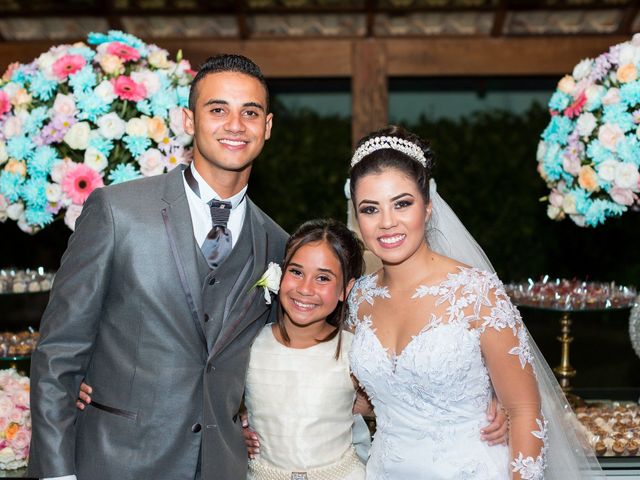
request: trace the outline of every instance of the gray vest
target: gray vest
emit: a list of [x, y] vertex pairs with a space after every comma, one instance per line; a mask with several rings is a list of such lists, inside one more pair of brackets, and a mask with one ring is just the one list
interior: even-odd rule
[[221, 330], [225, 316], [231, 305], [227, 305], [232, 299], [232, 290], [238, 279], [248, 268], [250, 273], [253, 263], [253, 253], [251, 223], [250, 218], [251, 214], [247, 205], [244, 221], [239, 238], [228, 257], [217, 269], [211, 271], [199, 247], [195, 248], [198, 259], [198, 268], [202, 283], [202, 301], [203, 307], [205, 332], [208, 350], [211, 350]]

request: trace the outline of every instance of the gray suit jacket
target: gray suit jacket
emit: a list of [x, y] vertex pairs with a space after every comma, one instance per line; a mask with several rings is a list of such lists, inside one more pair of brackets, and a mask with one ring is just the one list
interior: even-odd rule
[[[270, 262], [281, 262], [287, 234], [249, 200], [246, 213], [252, 225], [254, 266], [233, 280], [232, 298], [226, 299], [225, 317], [217, 339], [208, 348], [204, 330], [200, 278], [194, 250], [193, 230], [180, 168], [167, 174], [95, 190], [87, 201], [63, 257], [41, 325], [41, 339], [31, 361], [31, 401], [33, 428], [29, 476], [52, 477], [74, 474], [81, 480], [193, 479], [201, 463], [202, 479], [244, 480], [246, 473], [246, 454], [236, 414], [240, 406], [251, 341], [275, 309], [266, 304], [260, 290], [248, 290], [261, 277]], [[93, 400], [100, 406], [78, 411], [74, 404], [83, 378], [94, 387]]]

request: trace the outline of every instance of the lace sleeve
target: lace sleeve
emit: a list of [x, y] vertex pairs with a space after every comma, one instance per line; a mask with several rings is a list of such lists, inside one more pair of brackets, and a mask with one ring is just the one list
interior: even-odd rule
[[532, 361], [527, 331], [523, 324], [518, 310], [512, 305], [497, 278], [493, 276], [485, 289], [486, 294], [480, 312], [479, 327], [481, 331], [481, 345], [483, 354], [496, 394], [508, 417], [510, 450], [512, 459], [511, 463], [514, 479], [543, 480], [546, 463], [547, 425], [541, 410], [541, 401]]

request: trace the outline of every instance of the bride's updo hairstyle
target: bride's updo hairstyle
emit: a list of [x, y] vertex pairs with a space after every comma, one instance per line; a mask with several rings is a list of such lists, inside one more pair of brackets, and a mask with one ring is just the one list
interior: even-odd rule
[[429, 202], [429, 182], [435, 161], [435, 157], [428, 143], [416, 135], [399, 126], [391, 125], [363, 137], [358, 143], [351, 161], [351, 167], [349, 173], [351, 198], [355, 207], [355, 191], [358, 180], [370, 174], [378, 174], [387, 169], [395, 169], [403, 173], [415, 182], [426, 204]]

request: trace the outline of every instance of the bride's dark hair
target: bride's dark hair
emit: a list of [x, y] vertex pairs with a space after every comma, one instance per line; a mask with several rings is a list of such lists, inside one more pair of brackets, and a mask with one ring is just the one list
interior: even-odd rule
[[429, 182], [435, 162], [435, 157], [428, 142], [399, 126], [391, 125], [371, 133], [359, 140], [356, 150], [366, 142], [377, 137], [396, 137], [411, 142], [420, 148], [424, 154], [426, 162], [426, 167], [418, 161], [407, 154], [391, 148], [385, 148], [374, 151], [365, 156], [349, 170], [351, 199], [355, 206], [355, 189], [358, 181], [363, 177], [370, 174], [377, 174], [388, 168], [397, 169], [415, 181], [423, 197], [425, 204], [429, 202]]
[[[290, 237], [285, 248], [285, 257], [283, 263], [283, 269], [285, 273], [295, 254], [302, 246], [312, 243], [324, 242], [336, 256], [341, 267], [343, 295], [344, 301], [340, 301], [332, 313], [326, 318], [326, 322], [337, 328], [324, 338], [318, 341], [323, 342], [329, 341], [339, 335], [338, 344], [336, 350], [336, 359], [338, 359], [341, 351], [341, 333], [347, 312], [348, 285], [351, 279], [356, 279], [362, 275], [364, 270], [363, 251], [362, 243], [351, 230], [341, 222], [331, 219], [315, 219], [303, 223]], [[286, 344], [290, 343], [290, 339], [283, 321], [284, 310], [280, 304], [277, 320], [278, 328], [282, 337]]]

